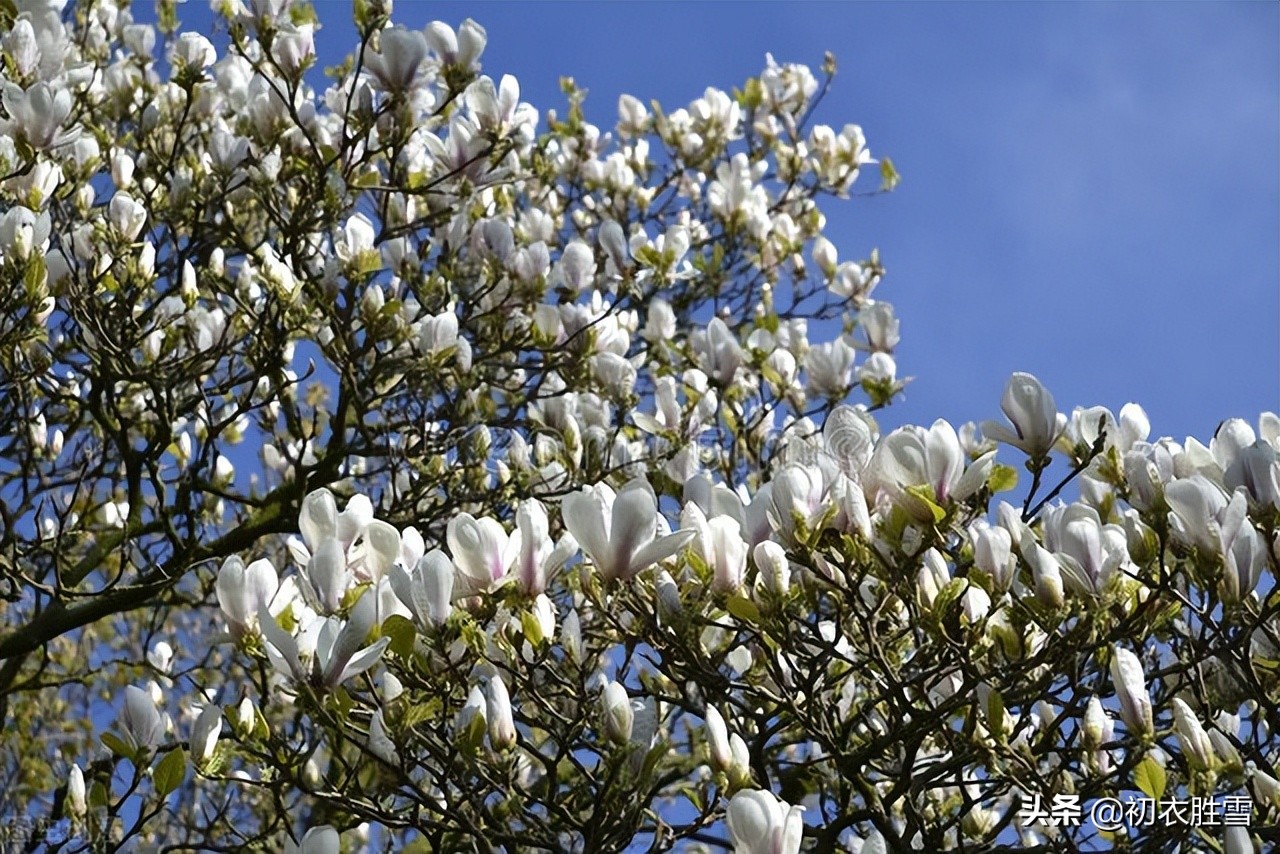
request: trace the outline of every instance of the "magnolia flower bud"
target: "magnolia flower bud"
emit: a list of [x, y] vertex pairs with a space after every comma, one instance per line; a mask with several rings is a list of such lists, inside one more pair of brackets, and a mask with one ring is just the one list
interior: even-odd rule
[[1054, 399], [1036, 377], [1026, 373], [1014, 373], [1006, 386], [1002, 400], [1002, 410], [1013, 426], [1013, 430], [998, 422], [988, 421], [982, 423], [982, 432], [989, 439], [1017, 447], [1035, 460], [1047, 455], [1065, 426], [1065, 419], [1060, 423]]
[[750, 751], [744, 739], [738, 733], [733, 733], [729, 738], [730, 752], [732, 757], [729, 777], [732, 784], [740, 787], [750, 781], [751, 774], [750, 769]]
[[661, 619], [670, 621], [682, 612], [682, 605], [678, 587], [674, 579], [668, 571], [662, 570], [658, 574], [655, 584], [655, 588], [657, 595], [657, 602], [658, 614]]
[[1105, 739], [1107, 719], [1106, 713], [1098, 697], [1092, 695], [1087, 704], [1083, 719], [1082, 733], [1084, 746], [1092, 750], [1098, 749]]
[[382, 709], [376, 709], [370, 721], [366, 745], [370, 752], [379, 759], [392, 766], [398, 766], [401, 762], [394, 742], [387, 732]]
[[527, 615], [528, 619], [523, 622], [526, 638], [531, 644], [538, 646], [554, 635], [556, 623], [556, 614], [554, 604], [546, 594], [542, 593], [535, 598], [531, 612]]
[[467, 749], [474, 750], [479, 747], [487, 727], [485, 695], [480, 686], [473, 686], [464, 704], [456, 717], [454, 726], [456, 739]]
[[404, 691], [403, 683], [394, 674], [389, 671], [385, 671], [382, 675], [379, 687], [379, 694], [383, 703], [391, 703], [400, 697]]
[[747, 561], [747, 544], [741, 536], [741, 528], [738, 521], [728, 516], [717, 516], [708, 522], [712, 560], [713, 577], [711, 586], [714, 591], [724, 594], [736, 593], [741, 589]]
[[302, 838], [301, 845], [295, 845], [291, 840], [287, 840], [284, 849], [284, 854], [339, 854], [341, 847], [341, 839], [337, 830], [328, 824], [309, 829]]
[[731, 750], [727, 728], [724, 720], [720, 713], [712, 706], [708, 706], [705, 713], [706, 731], [711, 765], [715, 770], [727, 773], [731, 768], [733, 763], [733, 755]]
[[87, 809], [86, 798], [86, 785], [82, 770], [78, 764], [73, 764], [68, 775], [67, 785], [66, 812], [73, 817], [79, 817], [84, 815]]
[[1022, 547], [1023, 556], [1031, 566], [1036, 597], [1045, 606], [1051, 608], [1060, 608], [1065, 602], [1061, 568], [1057, 558], [1028, 536]]
[[594, 256], [590, 248], [580, 240], [574, 240], [567, 245], [561, 256], [560, 267], [565, 286], [575, 293], [579, 293], [591, 283], [596, 271], [596, 264]]
[[1214, 763], [1215, 755], [1212, 743], [1203, 727], [1188, 705], [1181, 698], [1173, 698], [1172, 703], [1175, 732], [1184, 756], [1194, 768], [1209, 769]]
[[1256, 763], [1251, 760], [1246, 766], [1246, 777], [1250, 782], [1255, 798], [1264, 809], [1280, 809], [1280, 780], [1257, 768]]
[[989, 595], [980, 587], [970, 581], [960, 599], [961, 613], [963, 620], [971, 624], [976, 623], [985, 618], [990, 611], [991, 603]]
[[166, 728], [165, 720], [148, 692], [132, 685], [125, 688], [125, 700], [117, 722], [121, 728], [121, 735], [124, 742], [134, 754], [152, 751], [159, 745], [165, 734]]
[[603, 716], [603, 729], [608, 739], [618, 746], [625, 745], [630, 741], [634, 718], [632, 706], [624, 686], [616, 681], [610, 681], [605, 687], [601, 697], [601, 704]]
[[1016, 566], [1012, 553], [1012, 537], [1006, 529], [996, 526], [987, 526], [975, 530], [972, 536], [975, 565], [990, 576], [997, 592], [1008, 591], [1013, 582]]
[[485, 691], [486, 715], [490, 743], [494, 750], [504, 751], [515, 744], [517, 736], [509, 694], [506, 686], [500, 675], [494, 674], [488, 678]]
[[838, 264], [838, 251], [832, 242], [824, 236], [820, 235], [814, 239], [812, 251], [813, 260], [825, 276], [829, 279], [835, 275]]
[[210, 41], [203, 35], [193, 32], [183, 32], [174, 45], [173, 58], [176, 63], [192, 68], [203, 69], [213, 65], [217, 58], [216, 50]]
[[108, 206], [108, 216], [111, 223], [121, 235], [130, 241], [136, 240], [147, 220], [147, 211], [144, 205], [123, 192], [116, 192]]
[[220, 735], [222, 720], [222, 708], [215, 704], [209, 704], [204, 706], [193, 727], [190, 743], [190, 751], [191, 757], [196, 766], [200, 767], [212, 757]]
[[457, 35], [457, 52], [455, 61], [464, 68], [471, 69], [483, 52], [487, 43], [487, 33], [485, 28], [472, 19], [468, 18], [460, 25]]
[[1153, 731], [1152, 707], [1141, 662], [1135, 654], [1123, 647], [1113, 647], [1113, 654], [1110, 668], [1115, 692], [1120, 705], [1121, 716], [1132, 733], [1139, 735], [1147, 735]]
[[932, 609], [934, 601], [943, 588], [951, 581], [950, 570], [940, 552], [935, 548], [930, 548], [924, 552], [921, 569], [917, 572], [916, 583], [917, 595], [921, 604], [927, 609]]
[[579, 617], [575, 609], [570, 609], [561, 626], [560, 639], [566, 655], [570, 661], [581, 665], [583, 659], [584, 651]]
[[607, 220], [601, 225], [598, 235], [598, 242], [610, 259], [618, 272], [625, 270], [628, 265], [629, 252], [625, 235], [621, 226], [615, 220]]
[[23, 206], [13, 206], [0, 217], [0, 247], [6, 255], [11, 255], [20, 260], [25, 260], [30, 256], [34, 247], [48, 239], [50, 231], [50, 219], [47, 213], [37, 214]]
[[790, 587], [791, 573], [789, 561], [782, 546], [771, 540], [765, 540], [756, 545], [752, 553], [758, 572], [756, 583], [757, 587], [762, 587], [777, 596], [785, 596]]
[[1209, 732], [1209, 739], [1214, 748], [1216, 758], [1221, 768], [1228, 773], [1240, 773], [1243, 769], [1242, 759], [1237, 749], [1228, 737], [1223, 733], [1215, 729]]
[[234, 721], [235, 730], [243, 737], [252, 732], [256, 724], [256, 711], [252, 699], [247, 696], [238, 704]]

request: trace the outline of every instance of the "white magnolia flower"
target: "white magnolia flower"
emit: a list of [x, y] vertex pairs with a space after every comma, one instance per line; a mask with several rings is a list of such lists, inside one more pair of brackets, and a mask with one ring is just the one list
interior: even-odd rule
[[971, 539], [973, 543], [975, 565], [991, 577], [997, 591], [1004, 592], [1009, 590], [1016, 576], [1017, 565], [1012, 550], [1013, 543], [1011, 534], [1001, 526], [982, 525], [970, 529]]
[[[344, 621], [337, 617], [316, 618], [302, 628], [303, 635], [296, 638], [282, 628], [265, 608], [260, 611], [259, 620], [267, 646], [268, 655], [276, 669], [300, 683], [308, 681], [331, 689], [369, 669], [378, 662], [391, 639], [385, 636], [368, 646], [363, 646], [376, 619], [375, 596], [363, 595], [351, 609], [350, 619]], [[314, 651], [308, 655], [305, 647], [314, 642]]]
[[1174, 729], [1184, 757], [1196, 768], [1207, 769], [1213, 766], [1216, 758], [1212, 742], [1201, 723], [1184, 700], [1175, 697], [1171, 702], [1174, 716]]
[[1100, 595], [1119, 568], [1129, 563], [1125, 534], [1121, 527], [1114, 525], [1103, 526], [1096, 510], [1086, 504], [1075, 503], [1051, 508], [1044, 513], [1044, 541], [1047, 548], [1053, 551], [1073, 592], [1082, 595]]
[[315, 29], [313, 24], [294, 25], [290, 23], [282, 26], [276, 33], [271, 45], [272, 54], [284, 70], [290, 74], [296, 74], [314, 61], [315, 53], [314, 35]]
[[723, 385], [731, 384], [744, 361], [744, 354], [736, 336], [722, 319], [716, 317], [711, 320], [704, 332], [695, 333], [692, 343], [698, 358], [699, 367], [710, 377]]
[[8, 209], [0, 218], [0, 249], [6, 255], [25, 261], [35, 249], [42, 253], [50, 236], [51, 220], [47, 212], [36, 213], [23, 206], [15, 206]]
[[954, 428], [946, 420], [938, 419], [928, 430], [915, 426], [900, 428], [885, 436], [876, 447], [869, 468], [875, 483], [915, 516], [924, 520], [931, 515], [910, 492], [911, 487], [925, 487], [935, 502], [941, 505], [969, 497], [984, 484], [994, 461], [994, 452], [983, 455], [966, 469], [964, 452]]
[[1017, 447], [1034, 459], [1045, 457], [1065, 427], [1065, 418], [1060, 418], [1053, 397], [1037, 378], [1030, 374], [1017, 372], [1013, 374], [1006, 386], [1002, 399], [1002, 409], [1012, 426], [1012, 430], [1000, 423], [991, 421], [982, 422], [982, 431], [987, 438]]
[[517, 737], [509, 693], [505, 684], [500, 675], [494, 673], [484, 681], [485, 712], [490, 743], [495, 750], [502, 751], [514, 745]]
[[166, 722], [149, 692], [132, 685], [126, 687], [124, 703], [118, 718], [119, 734], [126, 745], [133, 753], [148, 752], [159, 746], [166, 733]]
[[686, 545], [693, 536], [693, 531], [679, 531], [658, 537], [660, 521], [655, 497], [645, 481], [637, 480], [629, 483], [617, 494], [604, 483], [586, 487], [565, 497], [562, 506], [562, 515], [565, 525], [606, 580], [629, 580], [642, 570], [673, 555]]
[[444, 64], [457, 65], [468, 70], [473, 70], [487, 43], [487, 33], [483, 27], [471, 19], [465, 19], [456, 34], [453, 29], [443, 22], [436, 21], [429, 24], [426, 30], [426, 38], [432, 49]]
[[1170, 508], [1171, 529], [1179, 539], [1222, 558], [1224, 563], [1222, 591], [1225, 601], [1238, 602], [1254, 590], [1268, 561], [1265, 541], [1248, 520], [1248, 500], [1243, 486], [1237, 489], [1229, 498], [1218, 484], [1200, 473], [1171, 482], [1165, 490], [1166, 500]]
[[183, 32], [173, 46], [172, 60], [179, 65], [195, 69], [204, 69], [209, 67], [217, 61], [216, 49], [206, 37], [198, 33], [190, 32]]
[[87, 807], [86, 798], [86, 785], [82, 770], [78, 764], [73, 764], [68, 774], [66, 808], [69, 815], [73, 817], [79, 817], [85, 815]]
[[57, 148], [75, 141], [79, 136], [79, 130], [63, 131], [62, 126], [69, 116], [73, 105], [72, 92], [66, 88], [57, 88], [44, 81], [38, 81], [25, 90], [13, 83], [4, 82], [0, 97], [10, 119], [0, 122], [0, 130], [25, 141], [38, 151]]
[[487, 517], [477, 519], [466, 513], [458, 513], [448, 524], [446, 537], [453, 560], [458, 570], [456, 587], [458, 596], [471, 596], [488, 590], [505, 578], [521, 550], [521, 534], [519, 529], [509, 535], [498, 521]]
[[215, 588], [218, 601], [233, 637], [238, 638], [257, 629], [259, 612], [271, 603], [279, 588], [279, 578], [273, 565], [268, 560], [262, 559], [253, 562], [246, 567], [238, 556], [233, 555], [224, 561], [218, 573]]
[[824, 500], [827, 491], [822, 471], [815, 466], [792, 464], [785, 467], [771, 483], [771, 488], [768, 496], [770, 504], [769, 519], [774, 531], [787, 544], [793, 544], [798, 541], [801, 531], [812, 532], [815, 526], [826, 516], [828, 508]]
[[768, 539], [754, 546], [752, 554], [758, 572], [756, 583], [758, 587], [763, 587], [778, 596], [784, 596], [790, 590], [791, 576], [790, 563], [783, 548], [778, 544]]
[[734, 854], [798, 854], [803, 836], [803, 807], [789, 805], [767, 790], [741, 790], [731, 798], [726, 813], [728, 829], [734, 845]]
[[596, 271], [596, 262], [591, 248], [582, 240], [573, 240], [567, 245], [562, 254], [559, 265], [560, 275], [566, 287], [576, 295], [592, 284]]
[[192, 760], [197, 766], [201, 766], [212, 757], [220, 735], [223, 716], [221, 707], [212, 703], [205, 705], [194, 723], [190, 740], [190, 753]]
[[845, 395], [853, 381], [853, 374], [857, 351], [841, 337], [836, 340], [815, 346], [805, 355], [804, 363], [809, 389], [819, 397], [839, 398]]
[[728, 594], [738, 592], [742, 586], [746, 568], [748, 552], [748, 545], [741, 536], [741, 528], [738, 521], [728, 516], [719, 516], [707, 521], [710, 542], [711, 566], [713, 574], [712, 589], [718, 592]]
[[364, 57], [364, 66], [385, 91], [402, 94], [417, 85], [419, 72], [427, 53], [427, 41], [421, 32], [396, 27], [383, 30], [379, 33], [379, 51], [367, 50]]
[[110, 221], [117, 231], [130, 241], [135, 240], [141, 232], [147, 220], [147, 209], [143, 204], [124, 192], [116, 192], [108, 206], [108, 215]]
[[724, 718], [714, 706], [708, 706], [705, 713], [706, 731], [711, 765], [715, 770], [727, 773], [732, 766], [733, 758], [729, 741], [729, 736]]
[[608, 681], [601, 695], [601, 707], [603, 723], [602, 729], [610, 741], [618, 745], [625, 745], [630, 741], [634, 722], [634, 715], [630, 699], [623, 685], [615, 681]]
[[424, 628], [442, 626], [452, 613], [452, 597], [455, 580], [456, 569], [445, 553], [439, 549], [434, 549], [419, 558], [410, 574], [399, 564], [392, 567], [389, 573], [390, 584], [398, 599], [408, 608], [419, 625]]
[[1137, 735], [1145, 735], [1153, 732], [1152, 706], [1142, 665], [1137, 656], [1132, 652], [1122, 647], [1113, 647], [1112, 651], [1111, 672], [1113, 684], [1120, 707], [1121, 716], [1131, 732]]

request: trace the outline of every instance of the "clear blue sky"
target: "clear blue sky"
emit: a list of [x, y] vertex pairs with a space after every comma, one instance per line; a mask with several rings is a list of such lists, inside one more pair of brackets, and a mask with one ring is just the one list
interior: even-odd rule
[[[819, 119], [836, 126], [855, 121], [864, 127], [873, 153], [892, 156], [904, 180], [895, 194], [829, 207], [829, 235], [848, 259], [879, 245], [889, 273], [876, 296], [893, 301], [904, 324], [899, 373], [917, 377], [905, 401], [881, 419], [887, 425], [996, 417], [1003, 383], [1012, 370], [1033, 371], [1048, 385], [1064, 412], [1076, 405], [1143, 403], [1158, 434], [1209, 436], [1221, 418], [1280, 408], [1280, 55], [1280, 6], [1274, 3], [900, 3], [429, 3], [398, 0], [394, 18], [409, 26], [474, 17], [489, 30], [485, 73], [517, 75], [525, 99], [541, 109], [564, 106], [556, 81], [567, 74], [589, 89], [587, 116], [602, 127], [612, 125], [619, 93], [658, 99], [669, 109], [689, 103], [709, 84], [728, 89], [761, 69], [765, 53], [819, 67], [824, 49], [836, 52], [841, 72]], [[348, 3], [321, 1], [321, 62], [332, 63], [355, 43]], [[182, 13], [189, 24], [207, 24], [207, 6], [196, 4]]]

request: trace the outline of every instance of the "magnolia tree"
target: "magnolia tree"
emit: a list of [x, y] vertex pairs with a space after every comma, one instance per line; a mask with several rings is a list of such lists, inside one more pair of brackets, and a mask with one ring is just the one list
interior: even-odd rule
[[[846, 197], [873, 161], [858, 125], [820, 125], [814, 115], [834, 71], [773, 62], [731, 94], [717, 89], [674, 111], [624, 95], [608, 130], [587, 121], [582, 91], [566, 79], [567, 110], [541, 113], [523, 101], [515, 78], [481, 74], [486, 31], [476, 23], [392, 26], [388, 1], [355, 4], [359, 44], [339, 67], [316, 69], [314, 10], [278, 0], [216, 2], [222, 45], [181, 29], [170, 4], [152, 27], [109, 0], [61, 10], [57, 1], [1, 5], [4, 83], [0, 152], [0, 534], [4, 837], [55, 850], [737, 851], [1084, 850], [1106, 847], [1247, 852], [1273, 841], [1280, 811], [1277, 544], [1280, 418], [1226, 421], [1207, 444], [1154, 437], [1139, 406], [1062, 412], [1034, 376], [1013, 374], [993, 423], [879, 429], [874, 415], [899, 395], [894, 308], [871, 296], [884, 274], [878, 259], [839, 260], [820, 206]], [[1184, 805], [1182, 815], [1103, 822], [1090, 806], [1130, 797]], [[881, 160], [880, 190], [897, 179]]]

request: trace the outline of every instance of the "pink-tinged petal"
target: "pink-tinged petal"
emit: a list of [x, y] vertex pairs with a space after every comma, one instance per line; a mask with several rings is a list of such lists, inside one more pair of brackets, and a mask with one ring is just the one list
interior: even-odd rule
[[641, 487], [627, 487], [618, 494], [612, 509], [609, 545], [613, 558], [613, 566], [618, 577], [624, 580], [631, 577], [638, 568], [634, 565], [633, 558], [642, 547], [653, 540], [657, 523], [657, 509], [653, 495]]
[[564, 497], [561, 508], [562, 518], [565, 526], [586, 553], [602, 572], [607, 572], [606, 567], [611, 568], [609, 542], [609, 533], [605, 517], [606, 508], [602, 496], [588, 487]]

